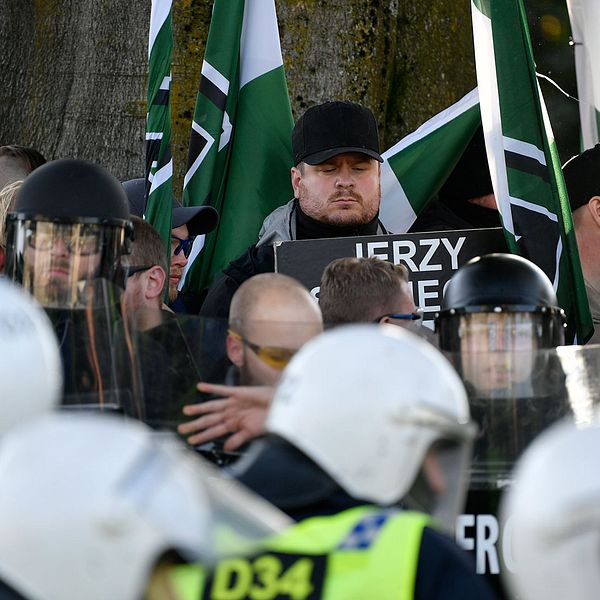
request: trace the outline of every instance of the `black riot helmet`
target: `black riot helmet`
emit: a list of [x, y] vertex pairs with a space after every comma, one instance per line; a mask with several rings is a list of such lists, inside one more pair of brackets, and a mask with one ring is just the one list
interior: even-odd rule
[[118, 282], [120, 256], [130, 252], [132, 231], [126, 195], [119, 181], [103, 168], [90, 162], [74, 159], [63, 159], [47, 163], [28, 176], [18, 193], [14, 209], [7, 217], [7, 248], [6, 275], [21, 284], [47, 308], [77, 308], [86, 282], [99, 281]]
[[565, 314], [560, 307], [551, 282], [541, 269], [529, 260], [513, 254], [496, 253], [474, 258], [460, 268], [448, 283], [443, 297], [441, 310], [436, 317], [436, 330], [439, 335], [440, 350], [458, 353], [461, 349], [461, 339], [479, 324], [487, 328], [495, 327], [494, 335], [487, 337], [492, 346], [481, 350], [509, 350], [521, 337], [521, 343], [525, 336], [529, 336], [534, 348], [550, 348], [564, 343]]

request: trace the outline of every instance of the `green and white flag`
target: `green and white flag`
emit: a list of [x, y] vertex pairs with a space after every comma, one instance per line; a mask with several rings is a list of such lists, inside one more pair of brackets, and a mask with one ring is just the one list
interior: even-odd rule
[[171, 0], [152, 0], [148, 53], [149, 66], [148, 81], [146, 143], [146, 187], [147, 201], [144, 217], [156, 228], [164, 242], [167, 254], [170, 252], [170, 235], [172, 220], [172, 184], [173, 166], [170, 143], [171, 134], [170, 111], [171, 67], [173, 41], [172, 36]]
[[227, 264], [255, 242], [263, 220], [273, 210], [293, 197], [289, 171], [292, 165], [291, 136], [293, 121], [283, 66], [274, 0], [215, 0], [202, 69], [193, 122], [187, 171], [185, 176], [183, 197], [185, 205], [211, 204], [221, 215], [218, 228], [206, 236], [202, 252], [194, 262], [186, 279], [186, 288], [199, 291], [210, 284], [212, 280]]
[[549, 276], [557, 293], [560, 305], [564, 308], [580, 343], [588, 339], [593, 330], [575, 237], [570, 208], [557, 150], [542, 95], [538, 83], [522, 0], [472, 0], [472, 17], [481, 115], [492, 182], [510, 251], [532, 260]]
[[381, 186], [382, 194], [379, 218], [387, 230], [394, 233], [403, 233], [407, 231], [420, 213], [440, 189], [456, 165], [481, 122], [479, 107], [478, 89], [474, 89], [456, 103], [427, 121], [416, 130], [398, 142], [383, 154], [384, 161], [381, 167]]
[[574, 48], [581, 129], [581, 136], [583, 149], [591, 148], [599, 142], [600, 119], [600, 2], [596, 0], [567, 0], [567, 4], [571, 26]]

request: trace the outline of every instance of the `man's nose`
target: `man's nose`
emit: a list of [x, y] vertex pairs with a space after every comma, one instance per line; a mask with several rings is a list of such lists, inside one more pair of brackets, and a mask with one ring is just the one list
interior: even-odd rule
[[336, 186], [341, 187], [350, 187], [354, 186], [354, 178], [352, 170], [348, 165], [342, 165], [338, 171], [338, 175], [336, 181]]
[[58, 235], [57, 237], [52, 245], [51, 251], [52, 255], [57, 256], [66, 256], [70, 255], [69, 247], [64, 238]]
[[180, 253], [171, 257], [171, 264], [173, 265], [177, 265], [183, 267], [187, 265], [188, 260], [185, 256], [184, 252], [182, 250]]

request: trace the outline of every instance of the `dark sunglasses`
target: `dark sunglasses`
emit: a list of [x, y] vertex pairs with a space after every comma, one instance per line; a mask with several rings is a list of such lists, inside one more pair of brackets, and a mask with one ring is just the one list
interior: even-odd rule
[[389, 313], [382, 315], [372, 321], [375, 323], [379, 323], [382, 319], [386, 317], [394, 319], [414, 321], [422, 319], [423, 315], [423, 309], [417, 308], [415, 312], [409, 313]]
[[184, 256], [188, 258], [192, 250], [192, 246], [195, 239], [195, 235], [187, 239], [182, 239], [175, 236], [171, 236], [171, 252], [173, 256], [177, 256], [183, 251]]

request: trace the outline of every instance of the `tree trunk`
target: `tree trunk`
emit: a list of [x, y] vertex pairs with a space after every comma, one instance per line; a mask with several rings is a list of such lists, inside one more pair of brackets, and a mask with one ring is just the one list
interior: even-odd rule
[[[72, 156], [96, 160], [122, 179], [143, 175], [146, 99], [147, 42], [150, 0], [91, 0], [0, 0], [0, 76], [0, 143], [19, 143], [36, 147], [49, 158]], [[307, 107], [330, 99], [347, 99], [368, 105], [379, 119], [382, 148], [386, 148], [475, 87], [469, 0], [330, 0], [277, 0], [282, 48], [294, 116], [299, 116]], [[173, 150], [175, 161], [175, 190], [180, 189], [186, 163], [190, 124], [213, 0], [174, 0], [175, 46], [173, 70]]]
[[147, 64], [147, 41], [151, 3], [144, 1], [123, 2], [119, 0], [0, 0], [0, 70], [2, 81], [0, 88], [0, 144], [17, 143], [37, 147], [47, 158], [74, 157], [92, 160], [104, 165], [121, 179], [141, 175], [146, 112], [145, 87]]

